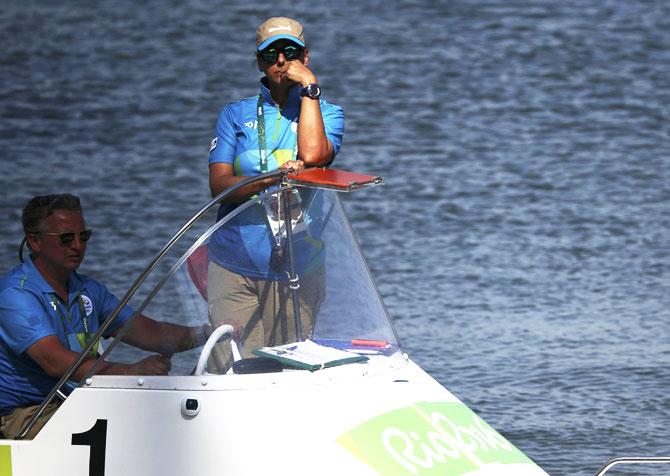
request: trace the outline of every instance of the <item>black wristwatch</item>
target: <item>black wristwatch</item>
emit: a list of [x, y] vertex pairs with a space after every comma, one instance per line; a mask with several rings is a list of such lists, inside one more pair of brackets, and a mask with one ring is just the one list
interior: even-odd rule
[[321, 89], [317, 83], [312, 83], [301, 89], [300, 94], [301, 96], [305, 96], [312, 99], [318, 99], [321, 94]]

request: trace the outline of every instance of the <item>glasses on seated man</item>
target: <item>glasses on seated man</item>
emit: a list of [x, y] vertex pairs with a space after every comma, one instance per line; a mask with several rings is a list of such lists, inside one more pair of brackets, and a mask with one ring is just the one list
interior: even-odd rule
[[73, 232], [39, 232], [35, 234], [39, 234], [53, 236], [58, 236], [59, 241], [62, 245], [66, 246], [72, 243], [75, 239], [75, 235], [78, 235], [80, 242], [85, 243], [91, 238], [92, 234], [92, 230], [88, 229], [77, 233]]

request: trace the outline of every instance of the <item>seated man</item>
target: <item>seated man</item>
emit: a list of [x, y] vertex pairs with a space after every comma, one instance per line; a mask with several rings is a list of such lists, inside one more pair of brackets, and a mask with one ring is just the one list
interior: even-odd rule
[[[76, 272], [84, 257], [91, 231], [86, 228], [79, 198], [69, 194], [33, 197], [23, 209], [22, 222], [25, 236], [20, 249], [27, 242], [30, 256], [0, 279], [0, 436], [15, 437], [37, 410], [39, 405], [75, 360], [120, 301], [101, 283]], [[135, 318], [123, 340], [141, 349], [158, 353], [133, 364], [98, 362], [97, 355], [90, 355], [72, 375], [72, 380], [81, 380], [97, 362], [97, 374], [166, 375], [171, 367], [171, 355], [203, 344], [211, 333], [211, 326], [187, 327], [161, 322], [140, 315]], [[104, 337], [112, 337], [135, 312], [126, 306], [119, 314]], [[32, 438], [59, 406], [55, 403], [48, 406], [26, 436]]]

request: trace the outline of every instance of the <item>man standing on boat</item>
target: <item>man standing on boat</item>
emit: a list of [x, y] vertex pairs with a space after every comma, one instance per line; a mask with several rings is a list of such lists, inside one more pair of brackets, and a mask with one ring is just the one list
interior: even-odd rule
[[[36, 196], [23, 208], [22, 221], [25, 235], [19, 254], [22, 262], [22, 246], [27, 242], [30, 257], [0, 278], [0, 436], [13, 437], [34, 414], [43, 400], [72, 364], [120, 301], [101, 283], [76, 272], [84, 258], [91, 231], [86, 228], [79, 198], [69, 194]], [[97, 364], [96, 374], [163, 375], [170, 371], [172, 354], [203, 344], [211, 331], [210, 326], [192, 328], [156, 321], [139, 314], [133, 321], [123, 341], [145, 350], [158, 353], [133, 364], [99, 361], [95, 352], [72, 374], [72, 380], [79, 381]], [[105, 337], [112, 337], [135, 313], [126, 306], [118, 315]], [[57, 409], [58, 404], [50, 404], [26, 436], [31, 439]]]
[[[260, 82], [259, 94], [225, 106], [218, 119], [215, 138], [211, 142], [209, 161], [209, 180], [211, 195], [215, 196], [246, 178], [283, 168], [299, 171], [306, 167], [324, 167], [330, 164], [340, 149], [344, 128], [344, 116], [341, 108], [324, 100], [315, 73], [309, 68], [309, 52], [301, 23], [289, 18], [275, 17], [264, 21], [256, 30], [256, 58], [259, 71], [264, 75]], [[290, 341], [309, 335], [324, 292], [324, 279], [319, 261], [324, 258], [317, 239], [306, 245], [314, 249], [299, 250], [301, 256], [310, 256], [311, 263], [300, 271], [300, 318], [303, 336], [295, 336], [295, 327], [287, 323], [286, 315], [294, 315], [286, 272], [282, 267], [283, 251], [279, 245], [281, 238], [271, 225], [277, 221], [270, 209], [259, 213], [267, 216], [256, 223], [232, 224], [214, 234], [209, 244], [208, 301], [213, 324], [230, 323], [239, 330], [242, 357], [249, 357], [255, 348], [279, 343], [281, 333]], [[252, 196], [277, 184], [274, 178], [242, 189], [219, 209], [219, 219]], [[230, 351], [228, 345], [218, 344], [209, 365], [223, 372], [230, 364]]]

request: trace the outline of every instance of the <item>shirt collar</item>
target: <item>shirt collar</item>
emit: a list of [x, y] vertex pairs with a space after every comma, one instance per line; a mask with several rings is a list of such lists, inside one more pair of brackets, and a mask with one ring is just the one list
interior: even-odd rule
[[[287, 100], [283, 107], [284, 109], [288, 107], [298, 106], [301, 100], [300, 91], [301, 90], [300, 85], [296, 84], [289, 89], [289, 95]], [[268, 87], [266, 85], [263, 77], [260, 81], [260, 92], [265, 102], [266, 102], [276, 107], [278, 107], [275, 102]]]
[[52, 286], [49, 284], [36, 267], [32, 259], [32, 255], [29, 255], [25, 262], [23, 264], [23, 270], [27, 277], [28, 282], [30, 282], [40, 291], [44, 293], [51, 293], [55, 292]]

